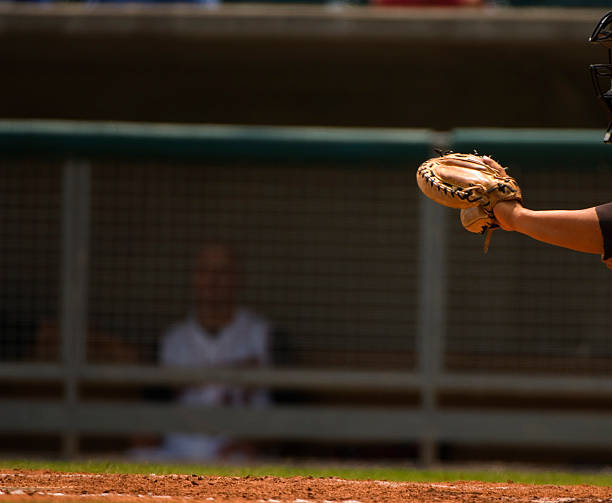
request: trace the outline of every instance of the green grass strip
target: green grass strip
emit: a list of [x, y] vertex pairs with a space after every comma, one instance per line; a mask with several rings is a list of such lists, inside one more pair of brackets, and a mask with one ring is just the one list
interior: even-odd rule
[[173, 464], [149, 464], [103, 461], [83, 461], [75, 462], [53, 461], [11, 460], [0, 460], [0, 468], [27, 470], [51, 470], [67, 472], [157, 474], [191, 474], [221, 476], [257, 476], [293, 477], [297, 476], [332, 477], [355, 480], [377, 480], [419, 482], [450, 482], [463, 480], [505, 483], [509, 481], [526, 484], [577, 485], [583, 484], [601, 486], [612, 486], [612, 473], [605, 472], [599, 473], [527, 470], [485, 469], [480, 470], [460, 469], [423, 470], [407, 468], [376, 466], [353, 467], [349, 466], [295, 465], [283, 465], [261, 464], [249, 466], [197, 465]]

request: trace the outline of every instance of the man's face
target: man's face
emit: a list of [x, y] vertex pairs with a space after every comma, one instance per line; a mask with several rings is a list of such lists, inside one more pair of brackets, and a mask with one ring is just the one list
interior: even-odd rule
[[194, 284], [198, 301], [212, 305], [234, 303], [235, 299], [235, 295], [238, 284], [236, 261], [233, 255], [226, 245], [210, 245], [203, 248], [198, 258], [194, 280]]

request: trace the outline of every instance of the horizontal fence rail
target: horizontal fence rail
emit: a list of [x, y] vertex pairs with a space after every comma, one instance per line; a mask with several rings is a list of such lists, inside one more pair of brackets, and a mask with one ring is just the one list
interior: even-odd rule
[[[489, 254], [483, 256], [481, 239], [462, 230], [456, 214], [421, 197], [414, 182], [415, 167], [438, 149], [493, 154], [521, 182], [527, 206], [536, 208], [578, 208], [608, 202], [612, 183], [612, 152], [601, 144], [601, 131], [461, 129], [445, 133], [427, 131], [96, 123], [41, 121], [0, 121], [1, 176], [5, 178], [0, 273], [3, 323], [0, 327], [0, 380], [16, 388], [39, 381], [62, 385], [57, 401], [20, 393], [0, 398], [0, 431], [63, 434], [65, 456], [77, 455], [79, 435], [185, 432], [218, 433], [257, 440], [419, 443], [423, 462], [435, 462], [439, 443], [612, 447], [609, 412], [594, 411], [488, 408], [486, 399], [477, 406], [448, 406], [443, 397], [490, 397], [536, 397], [602, 400], [612, 396], [609, 279], [598, 258], [543, 246], [516, 234], [495, 232]], [[259, 367], [186, 367], [160, 364], [161, 334], [187, 310], [194, 248], [210, 238], [239, 245], [244, 256], [244, 300], [275, 322], [269, 360]], [[86, 386], [184, 389], [207, 384], [315, 395], [308, 404], [271, 403], [266, 407], [195, 407], [172, 403], [96, 401], [87, 395]], [[360, 406], [342, 404], [344, 397], [369, 396]], [[339, 403], [317, 402], [316, 393], [333, 393]]]
[[[209, 369], [162, 368], [155, 366], [133, 366], [88, 364], [80, 369], [77, 375], [80, 382], [84, 383], [182, 386], [207, 383], [220, 383], [250, 387], [266, 387], [272, 389], [286, 389], [397, 392], [420, 391], [424, 379], [417, 373], [392, 371], [363, 371], [349, 370], [256, 368], [247, 370], [231, 368]], [[447, 372], [438, 376], [434, 384], [437, 391], [471, 393], [496, 392], [523, 396], [536, 395], [580, 396], [585, 395], [606, 398], [612, 395], [612, 379], [606, 377], [580, 376], [565, 377], [557, 375], [549, 376], [506, 374], [487, 375], [485, 379], [481, 374], [455, 374]], [[0, 368], [0, 379], [32, 382], [41, 381], [60, 381], [66, 378], [66, 372], [61, 365], [22, 363], [1, 363]]]
[[4, 156], [33, 156], [82, 157], [86, 158], [167, 159], [174, 161], [192, 160], [269, 161], [288, 160], [362, 163], [385, 162], [404, 163], [407, 158], [427, 154], [432, 133], [424, 129], [404, 131], [379, 129], [368, 130], [331, 128], [268, 127], [212, 125], [195, 126], [168, 124], [122, 123], [81, 123], [77, 121], [0, 121], [0, 146]]
[[62, 432], [68, 422], [74, 423], [77, 431], [84, 434], [143, 433], [163, 433], [170, 429], [192, 433], [231, 434], [236, 437], [260, 440], [290, 440], [359, 442], [394, 443], [419, 441], [426, 426], [435, 430], [439, 441], [479, 444], [528, 444], [540, 447], [612, 447], [612, 434], [609, 427], [610, 415], [606, 413], [593, 413], [558, 411], [534, 412], [501, 411], [495, 412], [439, 411], [432, 424], [429, 416], [418, 410], [370, 410], [361, 408], [291, 407], [284, 406], [266, 410], [244, 409], [181, 407], [170, 405], [124, 405], [120, 414], [117, 406], [102, 404], [81, 404], [70, 418], [62, 404], [41, 402], [31, 403], [3, 401], [0, 405], [4, 410], [9, 410], [19, 421], [9, 421], [4, 415], [0, 420], [0, 428], [23, 432]]

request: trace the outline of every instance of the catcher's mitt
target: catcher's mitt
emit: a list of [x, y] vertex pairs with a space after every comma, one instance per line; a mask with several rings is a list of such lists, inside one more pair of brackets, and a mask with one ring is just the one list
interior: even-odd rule
[[498, 202], [510, 200], [522, 200], [521, 191], [516, 181], [502, 169], [497, 169], [485, 163], [480, 155], [472, 154], [451, 153], [427, 160], [417, 170], [417, 184], [424, 194], [434, 201], [448, 207], [461, 209], [461, 222], [468, 231], [476, 233], [488, 233], [485, 245], [485, 252], [487, 251], [490, 235], [489, 231], [500, 226], [494, 216], [493, 209]]

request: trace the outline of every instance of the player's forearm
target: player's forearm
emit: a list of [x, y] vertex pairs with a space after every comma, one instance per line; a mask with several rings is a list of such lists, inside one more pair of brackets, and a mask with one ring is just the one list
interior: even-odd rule
[[550, 244], [586, 253], [600, 254], [604, 252], [603, 238], [597, 214], [595, 208], [590, 208], [578, 210], [557, 210], [535, 211], [518, 206], [513, 213], [511, 220], [512, 229], [540, 241]]

